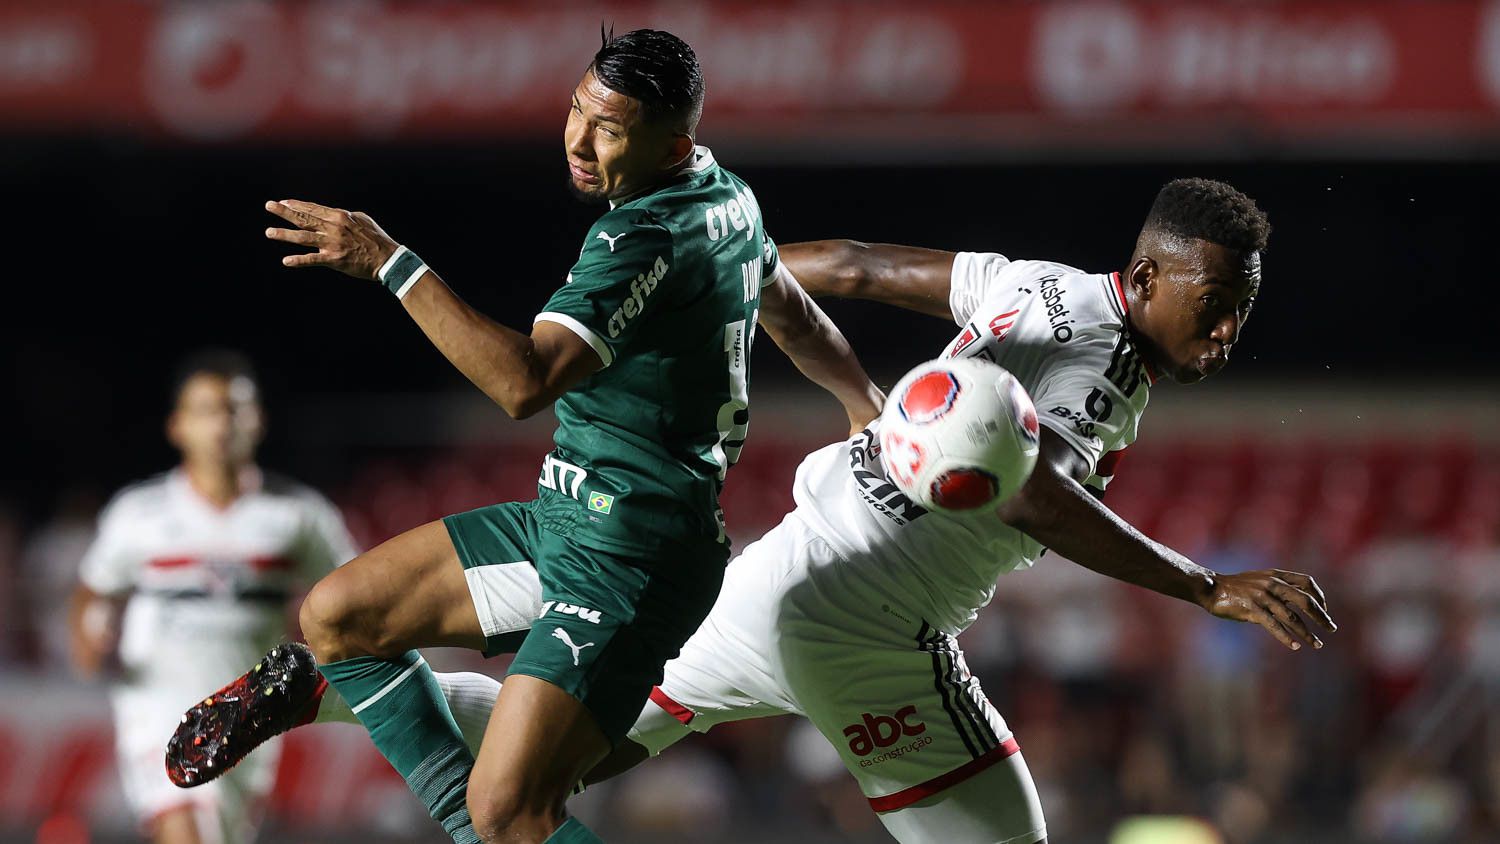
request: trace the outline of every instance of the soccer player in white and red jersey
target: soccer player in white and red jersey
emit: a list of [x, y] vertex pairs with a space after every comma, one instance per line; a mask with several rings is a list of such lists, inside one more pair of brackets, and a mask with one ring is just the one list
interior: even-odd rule
[[189, 360], [181, 370], [166, 427], [167, 440], [182, 454], [178, 467], [120, 491], [101, 514], [98, 534], [83, 559], [70, 614], [74, 660], [79, 671], [92, 676], [117, 657], [118, 673], [109, 678], [115, 721], [117, 761], [127, 799], [157, 844], [201, 844], [252, 841], [262, 800], [270, 791], [277, 757], [274, 747], [207, 787], [190, 792], [176, 789], [166, 775], [162, 742], [177, 725], [185, 701], [219, 684], [227, 666], [251, 665], [288, 633], [289, 602], [329, 570], [353, 557], [355, 548], [336, 508], [312, 489], [260, 471], [253, 459], [264, 430], [257, 386], [247, 360], [233, 352], [205, 352]]
[[[1254, 202], [1224, 183], [1188, 178], [1170, 183], [1159, 193], [1124, 271], [1097, 275], [1052, 262], [839, 241], [783, 246], [781, 258], [809, 293], [875, 300], [954, 321], [961, 329], [941, 355], [981, 357], [1009, 369], [1033, 398], [1043, 430], [1038, 465], [1024, 488], [988, 518], [929, 513], [905, 498], [885, 476], [874, 423], [852, 437], [809, 454], [796, 473], [794, 512], [729, 564], [720, 598], [665, 674], [625, 741], [585, 779], [590, 783], [618, 773], [694, 732], [735, 720], [784, 714], [804, 715], [831, 741], [891, 834], [901, 842], [1045, 842], [1043, 809], [1015, 738], [966, 666], [956, 639], [992, 597], [1000, 574], [1031, 566], [1046, 548], [1100, 573], [1196, 604], [1217, 617], [1259, 624], [1290, 649], [1323, 644], [1303, 618], [1332, 631], [1324, 595], [1310, 576], [1278, 569], [1232, 574], [1214, 573], [1142, 534], [1101, 504], [1118, 455], [1134, 440], [1148, 393], [1159, 378], [1191, 384], [1223, 368], [1255, 301], [1269, 226]], [[541, 612], [540, 590], [517, 576], [515, 594], [490, 606], [485, 629], [524, 630]], [[468, 711], [494, 698], [470, 681], [464, 700], [449, 699], [460, 724], [479, 725], [483, 719]], [[347, 706], [331, 699], [322, 701], [317, 720], [352, 720]]]

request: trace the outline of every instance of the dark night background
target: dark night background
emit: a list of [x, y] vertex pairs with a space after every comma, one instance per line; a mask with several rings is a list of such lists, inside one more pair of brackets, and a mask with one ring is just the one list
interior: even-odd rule
[[[271, 412], [308, 394], [419, 393], [466, 389], [466, 385], [379, 288], [324, 270], [288, 271], [277, 261], [286, 248], [263, 240], [265, 199], [301, 198], [371, 213], [398, 241], [413, 245], [467, 300], [500, 321], [523, 329], [565, 273], [596, 210], [567, 194], [560, 146], [506, 146], [193, 148], [104, 141], [10, 141], [0, 171], [12, 234], [4, 348], [13, 377], [7, 468], [0, 491], [37, 515], [66, 478], [109, 486], [152, 472], [171, 458], [158, 433], [172, 368], [187, 349], [216, 344], [248, 350], [261, 369]], [[1122, 268], [1157, 187], [1173, 177], [1199, 175], [1228, 180], [1267, 209], [1274, 228], [1260, 303], [1224, 380], [1359, 381], [1395, 390], [1408, 381], [1473, 379], [1471, 390], [1488, 390], [1495, 370], [1486, 269], [1496, 235], [1500, 168], [1488, 162], [1262, 160], [1132, 164], [944, 162], [940, 149], [921, 167], [762, 166], [723, 147], [718, 158], [754, 186], [773, 236], [780, 242], [839, 237], [1060, 260], [1094, 272]], [[824, 302], [878, 378], [887, 384], [951, 335], [951, 326], [867, 303]], [[756, 358], [755, 383], [783, 382], [796, 376], [783, 357], [763, 348]], [[290, 457], [273, 419], [267, 462]]]

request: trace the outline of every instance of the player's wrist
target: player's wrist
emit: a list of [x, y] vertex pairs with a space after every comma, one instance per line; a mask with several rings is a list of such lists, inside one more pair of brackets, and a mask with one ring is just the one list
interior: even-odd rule
[[404, 246], [398, 245], [389, 258], [381, 265], [376, 274], [376, 278], [400, 300], [404, 297], [428, 269], [427, 265], [413, 252]]
[[1191, 600], [1201, 608], [1211, 613], [1217, 601], [1219, 586], [1218, 578], [1215, 572], [1207, 569], [1201, 569], [1189, 575], [1193, 578], [1190, 586], [1191, 592]]

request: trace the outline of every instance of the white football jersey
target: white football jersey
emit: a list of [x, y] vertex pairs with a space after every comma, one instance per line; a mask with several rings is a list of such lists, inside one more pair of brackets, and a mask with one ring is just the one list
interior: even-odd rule
[[314, 490], [273, 476], [259, 478], [228, 507], [220, 509], [197, 493], [180, 468], [124, 489], [102, 512], [98, 534], [81, 563], [80, 578], [88, 588], [103, 595], [129, 596], [122, 621], [120, 656], [125, 673], [124, 686], [134, 688], [187, 689], [191, 698], [254, 664], [267, 649], [286, 636], [289, 598], [356, 554], [354, 545], [336, 508]]
[[[1087, 274], [1068, 266], [1044, 261], [1011, 261], [995, 253], [959, 253], [954, 262], [949, 306], [961, 330], [940, 357], [980, 357], [1007, 368], [1032, 396], [1040, 423], [1058, 434], [1089, 462], [1087, 486], [1101, 496], [1120, 454], [1135, 438], [1153, 378], [1131, 343], [1125, 317], [1128, 306], [1117, 274]], [[793, 491], [799, 515], [889, 595], [903, 595], [923, 620], [954, 636], [967, 627], [992, 597], [998, 575], [1031, 565], [1044, 550], [1036, 541], [990, 514], [959, 517], [927, 511], [906, 498], [885, 476], [874, 424], [858, 435], [810, 454], [798, 468]]]

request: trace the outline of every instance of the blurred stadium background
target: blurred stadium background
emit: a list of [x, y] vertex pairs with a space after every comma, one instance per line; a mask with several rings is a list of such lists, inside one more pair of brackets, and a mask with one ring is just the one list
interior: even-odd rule
[[[1055, 842], [1500, 842], [1500, 383], [1491, 316], [1500, 166], [1500, 2], [902, 2], [171, 3], [5, 0], [0, 6], [0, 174], [7, 219], [2, 350], [11, 381], [0, 430], [0, 841], [126, 841], [135, 833], [118, 791], [102, 689], [69, 676], [62, 608], [97, 509], [111, 490], [170, 465], [161, 430], [173, 363], [205, 344], [244, 348], [260, 366], [272, 428], [261, 462], [328, 491], [365, 545], [445, 512], [531, 493], [550, 422], [512, 423], [460, 379], [380, 289], [325, 272], [291, 273], [261, 236], [263, 200], [296, 197], [368, 211], [489, 315], [523, 327], [561, 278], [593, 213], [567, 197], [559, 138], [569, 92], [597, 44], [599, 26], [670, 28], [697, 48], [709, 89], [700, 139], [754, 187], [779, 242], [840, 236], [1058, 260], [1099, 272], [1122, 267], [1157, 186], [1183, 174], [1224, 178], [1257, 199], [1275, 226], [1261, 301], [1229, 371], [1204, 387], [1160, 390], [1107, 502], [1154, 536], [1218, 569], [1284, 566], [1316, 574], [1342, 627], [1323, 652], [1288, 654], [1263, 635], [1105, 580], [1052, 556], [1007, 581], [964, 642], [988, 692], [1017, 732], [1042, 791]], [[580, 799], [579, 810], [619, 841], [888, 841], [833, 755], [804, 724], [780, 718], [719, 729]], [[433, 827], [357, 728], [318, 727], [291, 741], [265, 841], [436, 841]], [[753, 436], [724, 496], [731, 529], [743, 544], [790, 508], [790, 475], [804, 452], [840, 435], [840, 415], [763, 342], [755, 360]], [[884, 385], [940, 349], [952, 326], [872, 306], [826, 304]], [[503, 670], [456, 654], [446, 664]]]

